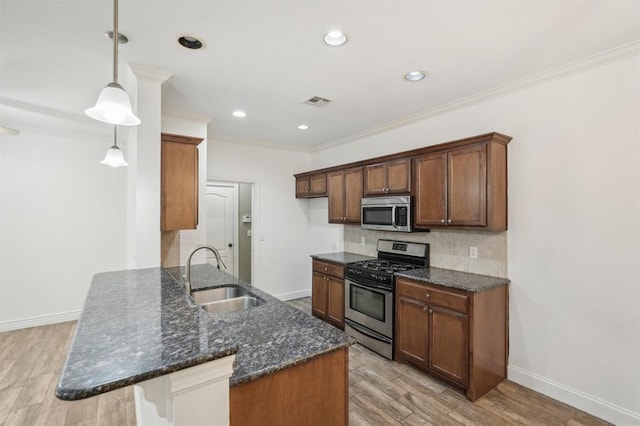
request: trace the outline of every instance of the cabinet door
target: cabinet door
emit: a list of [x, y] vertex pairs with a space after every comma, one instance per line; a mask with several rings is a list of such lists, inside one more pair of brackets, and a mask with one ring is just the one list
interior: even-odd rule
[[310, 191], [310, 180], [307, 176], [302, 178], [297, 178], [296, 181], [296, 197], [298, 198], [302, 198], [307, 197]]
[[327, 195], [327, 178], [325, 173], [314, 175], [309, 178], [310, 182], [309, 187], [310, 194], [316, 196], [323, 195]]
[[486, 215], [487, 210], [486, 187], [487, 178], [486, 157], [486, 144], [450, 151], [448, 159], [448, 213], [447, 224], [459, 226], [487, 226]]
[[407, 194], [411, 192], [411, 159], [410, 158], [388, 162], [386, 167], [387, 171], [386, 173], [387, 177], [387, 194]]
[[350, 223], [361, 223], [361, 207], [363, 191], [363, 172], [361, 167], [347, 170], [344, 173], [345, 197], [345, 222]]
[[316, 316], [322, 318], [326, 318], [327, 312], [327, 298], [328, 294], [327, 287], [327, 277], [321, 274], [313, 273], [312, 280], [312, 313]]
[[368, 196], [382, 195], [386, 193], [387, 186], [386, 173], [386, 168], [384, 163], [366, 166], [365, 170], [364, 187], [365, 185], [364, 193]]
[[329, 223], [344, 223], [345, 201], [345, 190], [344, 175], [342, 171], [329, 173], [327, 177], [328, 185], [328, 219]]
[[397, 321], [396, 328], [396, 333], [397, 339], [396, 348], [397, 354], [420, 365], [426, 365], [427, 359], [427, 333], [428, 321], [427, 306], [421, 302], [401, 296], [397, 296], [396, 309], [396, 317]]
[[198, 154], [197, 145], [193, 143], [183, 143], [163, 140], [161, 147], [161, 231], [192, 229], [197, 228], [198, 218]]
[[414, 163], [415, 179], [414, 190], [415, 188], [414, 221], [416, 227], [446, 226], [446, 177], [447, 153], [434, 153], [421, 156], [416, 158]]
[[327, 278], [327, 291], [328, 295], [327, 308], [327, 318], [335, 325], [343, 329], [344, 329], [344, 310], [345, 306], [344, 297], [344, 280], [328, 277]]
[[428, 368], [462, 385], [467, 386], [467, 377], [469, 357], [468, 348], [468, 316], [434, 306], [429, 306], [429, 349]]

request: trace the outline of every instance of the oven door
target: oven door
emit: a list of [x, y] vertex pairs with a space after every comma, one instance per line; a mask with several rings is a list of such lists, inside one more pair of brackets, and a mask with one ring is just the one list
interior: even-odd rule
[[345, 279], [345, 318], [359, 324], [387, 337], [392, 338], [393, 334], [393, 290], [371, 283], [354, 282], [350, 279]]

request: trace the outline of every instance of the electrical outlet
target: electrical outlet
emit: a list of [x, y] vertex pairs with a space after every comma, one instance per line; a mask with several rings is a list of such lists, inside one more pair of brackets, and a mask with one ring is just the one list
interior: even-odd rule
[[475, 259], [479, 258], [478, 257], [478, 251], [477, 247], [473, 246], [470, 246], [469, 249], [469, 254], [470, 258]]
[[361, 236], [360, 243], [361, 245], [365, 245], [366, 243], [365, 236]]

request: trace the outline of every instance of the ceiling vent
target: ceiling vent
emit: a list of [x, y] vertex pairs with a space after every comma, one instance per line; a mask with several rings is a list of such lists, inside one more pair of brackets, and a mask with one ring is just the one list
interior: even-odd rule
[[332, 102], [331, 100], [321, 97], [318, 96], [314, 96], [303, 102], [306, 104], [318, 107], [322, 107]]

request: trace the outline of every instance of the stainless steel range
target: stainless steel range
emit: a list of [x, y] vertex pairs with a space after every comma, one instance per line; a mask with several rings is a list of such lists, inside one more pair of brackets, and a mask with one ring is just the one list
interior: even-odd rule
[[378, 258], [370, 261], [362, 261], [347, 264], [345, 275], [345, 332], [353, 337], [361, 344], [388, 358], [393, 360], [394, 342], [394, 307], [395, 284], [394, 273], [429, 266], [429, 244], [386, 240], [380, 239], [377, 244]]

